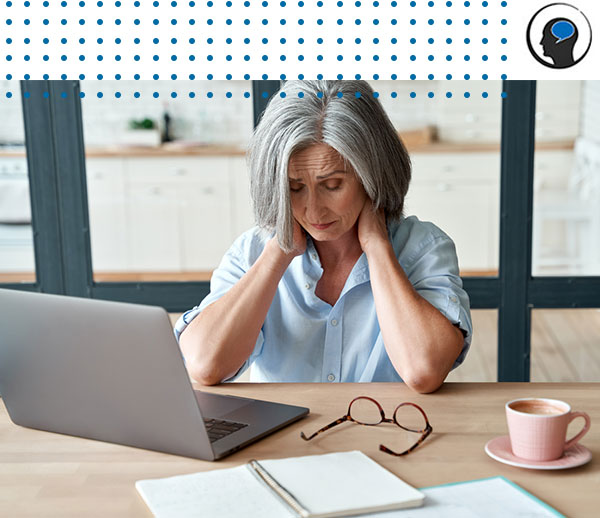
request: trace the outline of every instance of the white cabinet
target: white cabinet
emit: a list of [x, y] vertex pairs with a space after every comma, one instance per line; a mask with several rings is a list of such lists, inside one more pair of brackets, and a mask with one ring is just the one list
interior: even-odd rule
[[147, 272], [211, 271], [218, 265], [223, 255], [240, 232], [251, 226], [245, 220], [249, 211], [249, 199], [238, 192], [238, 188], [245, 189], [245, 163], [243, 158], [225, 157], [135, 157], [91, 158], [87, 159], [87, 174], [93, 265], [96, 272], [125, 271]]
[[449, 235], [455, 243], [461, 271], [484, 272], [498, 269], [499, 241], [499, 194], [500, 160], [499, 152], [487, 153], [414, 153], [411, 157], [413, 165], [413, 177], [405, 203], [405, 215], [416, 215], [419, 219], [432, 222]]
[[127, 211], [124, 169], [124, 160], [116, 158], [89, 158], [86, 163], [86, 174], [90, 228], [90, 234], [93, 269], [100, 271], [121, 271], [129, 265], [129, 230], [126, 224]]

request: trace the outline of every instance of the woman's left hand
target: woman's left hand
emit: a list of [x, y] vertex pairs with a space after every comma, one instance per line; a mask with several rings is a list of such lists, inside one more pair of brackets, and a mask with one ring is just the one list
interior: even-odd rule
[[371, 201], [368, 197], [364, 204], [358, 219], [358, 237], [362, 250], [368, 255], [368, 249], [382, 243], [389, 244], [386, 222], [385, 214], [382, 208], [375, 210]]

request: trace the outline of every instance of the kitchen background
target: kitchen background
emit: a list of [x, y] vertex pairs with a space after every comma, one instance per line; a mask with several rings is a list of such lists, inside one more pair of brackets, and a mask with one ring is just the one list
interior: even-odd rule
[[[93, 268], [96, 281], [207, 280], [234, 238], [253, 224], [248, 195], [248, 183], [244, 154], [253, 126], [251, 82], [234, 81], [166, 82], [83, 81], [80, 88], [86, 95], [82, 102]], [[497, 275], [499, 247], [501, 81], [375, 81], [371, 83], [410, 152], [413, 163], [413, 179], [406, 202], [406, 212], [436, 223], [455, 240], [462, 275]], [[534, 275], [600, 275], [600, 81], [537, 81], [537, 94], [532, 267]], [[0, 82], [0, 282], [33, 281], [35, 274], [20, 91], [18, 81]], [[532, 380], [600, 380], [600, 320], [598, 310], [534, 310], [532, 325], [532, 351], [544, 351], [545, 355], [532, 353]], [[459, 369], [455, 379], [495, 379], [496, 310], [475, 310], [477, 345], [471, 355], [471, 372]], [[573, 343], [581, 352], [573, 355]]]

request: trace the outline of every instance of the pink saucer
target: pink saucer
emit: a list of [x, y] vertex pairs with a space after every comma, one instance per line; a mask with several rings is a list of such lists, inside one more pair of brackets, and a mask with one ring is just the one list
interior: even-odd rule
[[499, 462], [518, 467], [532, 469], [553, 470], [573, 468], [585, 464], [591, 460], [592, 456], [590, 450], [580, 444], [576, 444], [564, 452], [563, 456], [558, 459], [551, 461], [532, 461], [519, 458], [512, 453], [511, 443], [508, 435], [495, 438], [489, 441], [485, 446], [485, 452], [491, 457]]

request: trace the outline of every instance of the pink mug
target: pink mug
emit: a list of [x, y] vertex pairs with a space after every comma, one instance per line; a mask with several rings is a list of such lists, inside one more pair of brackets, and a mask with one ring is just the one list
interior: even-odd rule
[[[535, 461], [550, 461], [560, 458], [565, 450], [577, 443], [587, 432], [591, 425], [590, 417], [584, 412], [572, 412], [569, 404], [558, 400], [542, 398], [522, 398], [507, 402], [505, 407], [510, 440], [514, 455], [523, 459]], [[567, 429], [570, 422], [578, 417], [582, 417], [586, 421], [583, 429], [571, 439], [566, 440]]]

